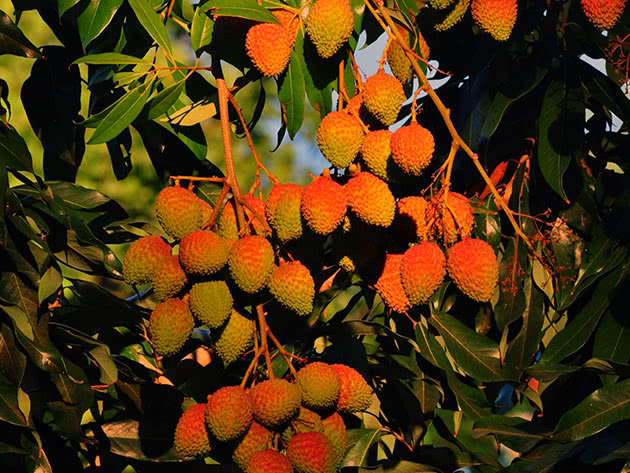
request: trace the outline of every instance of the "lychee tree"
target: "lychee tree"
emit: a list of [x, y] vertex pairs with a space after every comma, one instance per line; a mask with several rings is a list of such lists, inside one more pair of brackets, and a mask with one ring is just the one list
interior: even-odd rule
[[[0, 262], [0, 463], [12, 471], [221, 471], [321, 473], [339, 471], [415, 472], [420, 471], [628, 471], [630, 436], [630, 325], [623, 301], [630, 269], [628, 150], [630, 15], [624, 1], [494, 0], [259, 0], [13, 0], [14, 17], [0, 11], [0, 53], [33, 58], [33, 67], [21, 90], [22, 104], [43, 148], [43, 176], [34, 171], [31, 153], [7, 113], [16, 94], [0, 82], [4, 124], [0, 128]], [[85, 154], [105, 144], [121, 187], [130, 168], [129, 142], [138, 135], [164, 185], [154, 202], [157, 225], [131, 220], [121, 203], [74, 183]], [[307, 185], [281, 181], [269, 170], [275, 154], [258, 146], [256, 136], [275, 133], [278, 149], [297, 139], [329, 164], [313, 169]], [[62, 44], [35, 46], [18, 26], [21, 13], [35, 9]], [[264, 113], [266, 102], [281, 111], [280, 127], [271, 131]], [[248, 145], [247, 173], [234, 157], [239, 139]], [[259, 87], [256, 104], [240, 98], [246, 87]], [[367, 60], [354, 58], [366, 45], [374, 52]], [[80, 116], [82, 97], [89, 99], [88, 116]], [[174, 42], [185, 43], [191, 53], [176, 52]], [[222, 159], [205, 159], [218, 147]], [[243, 182], [253, 168], [254, 182]]]

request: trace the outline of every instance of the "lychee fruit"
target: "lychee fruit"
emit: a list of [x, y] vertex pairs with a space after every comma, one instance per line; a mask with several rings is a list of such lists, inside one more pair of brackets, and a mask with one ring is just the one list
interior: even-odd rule
[[[614, 27], [624, 10], [626, 1], [624, 0], [581, 0], [581, 5], [584, 12], [589, 21], [597, 28], [601, 30], [608, 30]], [[504, 2], [508, 4], [512, 2]]]
[[336, 470], [335, 453], [331, 441], [321, 432], [314, 432], [309, 432], [299, 433], [293, 436], [287, 445], [286, 454], [298, 473], [334, 473]]
[[[265, 226], [263, 221], [265, 217], [265, 206], [264, 201], [250, 194], [246, 194], [241, 197], [246, 222], [249, 228], [256, 234], [261, 235], [265, 234]], [[230, 240], [235, 240], [239, 238], [239, 230], [235, 210], [232, 202], [228, 201], [221, 211], [217, 224], [217, 233], [223, 238]]]
[[136, 240], [131, 244], [124, 257], [122, 270], [125, 282], [131, 285], [137, 285], [151, 282], [155, 269], [161, 260], [171, 255], [171, 247], [165, 242], [163, 238], [157, 235], [149, 235]]
[[328, 437], [332, 444], [335, 459], [335, 463], [338, 467], [344, 458], [346, 452], [347, 434], [347, 429], [342, 417], [336, 412], [333, 413], [322, 419], [322, 432]]
[[153, 278], [152, 284], [155, 298], [159, 301], [163, 301], [171, 297], [176, 295], [179, 291], [183, 289], [187, 282], [187, 275], [181, 266], [177, 255], [171, 255], [161, 260], [156, 269]]
[[448, 273], [460, 290], [470, 298], [479, 302], [487, 302], [492, 298], [498, 282], [499, 268], [495, 253], [491, 246], [483, 240], [472, 238], [467, 238], [453, 245], [447, 253], [447, 265]]
[[395, 163], [407, 174], [418, 177], [430, 162], [434, 151], [434, 138], [430, 131], [417, 123], [413, 122], [408, 125], [401, 127], [393, 133], [390, 142], [392, 157]]
[[274, 378], [262, 382], [251, 388], [250, 395], [252, 402], [254, 418], [263, 425], [271, 428], [278, 427], [292, 418], [297, 414], [301, 401], [301, 392], [299, 387], [284, 379]]
[[247, 432], [237, 443], [232, 453], [232, 459], [241, 469], [246, 470], [249, 460], [255, 452], [266, 450], [271, 444], [274, 435], [266, 428], [254, 420], [250, 425]]
[[402, 258], [402, 254], [387, 253], [382, 271], [375, 285], [375, 289], [386, 305], [392, 310], [399, 313], [405, 313], [411, 308], [411, 304], [403, 288], [401, 279], [400, 266]]
[[269, 290], [276, 300], [277, 300], [284, 306], [300, 315], [307, 315], [311, 313], [313, 309], [313, 303], [315, 292], [314, 282], [311, 273], [303, 264], [298, 261], [283, 263], [274, 270], [269, 281]]
[[397, 203], [397, 212], [394, 221], [394, 228], [399, 238], [406, 243], [420, 241], [426, 238], [428, 232], [427, 223], [427, 214], [428, 202], [423, 197], [417, 196], [409, 196], [400, 199]]
[[360, 172], [345, 183], [345, 187], [349, 208], [363, 221], [374, 226], [388, 227], [392, 222], [394, 217], [396, 206], [395, 200], [388, 186], [385, 182], [369, 172]]
[[334, 364], [330, 366], [338, 373], [340, 384], [340, 392], [337, 404], [337, 411], [349, 413], [361, 411], [366, 409], [370, 406], [371, 400], [372, 390], [367, 383], [361, 374], [353, 368], [343, 364]]
[[207, 230], [198, 230], [188, 234], [181, 239], [179, 250], [179, 261], [187, 274], [195, 276], [206, 276], [214, 274], [223, 268], [227, 262], [229, 251], [229, 246], [227, 242], [214, 232]]
[[299, 409], [298, 415], [290, 421], [290, 422], [281, 433], [282, 440], [286, 443], [297, 433], [302, 432], [319, 431], [323, 430], [322, 420], [319, 414], [301, 405]]
[[255, 452], [251, 457], [247, 465], [246, 473], [293, 473], [293, 468], [288, 458], [284, 455], [275, 450], [269, 449], [261, 451]]
[[[510, 36], [517, 18], [517, 0], [472, 0], [471, 9], [473, 18], [479, 27], [490, 34], [496, 41], [506, 41]], [[609, 4], [615, 2], [602, 2]]]
[[225, 281], [218, 280], [195, 283], [190, 289], [189, 304], [191, 311], [200, 321], [211, 329], [220, 327], [230, 315], [233, 307], [233, 298], [229, 289]]
[[[392, 41], [387, 52], [387, 60], [394, 76], [398, 79], [401, 84], [405, 85], [411, 83], [413, 76], [413, 71], [411, 63], [406, 55], [404, 50], [400, 44], [396, 41]], [[401, 27], [397, 27], [398, 31], [403, 38], [405, 46], [409, 47], [409, 31], [405, 28]]]
[[187, 234], [196, 230], [200, 229], [203, 223], [203, 209], [201, 201], [194, 192], [182, 187], [176, 186], [162, 189], [158, 195], [155, 208], [157, 219], [164, 231], [171, 237], [175, 239], [181, 239]]
[[179, 420], [176, 427], [174, 437], [174, 447], [176, 452], [183, 457], [195, 457], [207, 455], [211, 450], [211, 443], [210, 438], [205, 421], [206, 403], [199, 403], [191, 406], [184, 411]]
[[307, 32], [316, 49], [317, 53], [323, 58], [329, 58], [335, 54], [347, 41], [354, 27], [354, 19], [349, 0], [318, 0], [311, 6], [305, 21]]
[[436, 196], [431, 201], [427, 213], [427, 219], [435, 219], [435, 233], [438, 238], [442, 237], [446, 244], [452, 244], [456, 242], [459, 237], [466, 238], [471, 235], [474, 219], [473, 209], [468, 199], [464, 196], [455, 192], [448, 192], [445, 203], [443, 195]]
[[316, 410], [322, 410], [331, 408], [336, 405], [339, 395], [340, 387], [338, 374], [329, 364], [321, 362], [311, 362], [299, 370], [296, 377], [296, 383], [300, 387], [302, 394], [302, 402], [306, 407]]
[[316, 136], [319, 149], [325, 158], [336, 168], [345, 168], [353, 161], [360, 149], [364, 138], [364, 132], [358, 119], [348, 113], [341, 111], [334, 111], [329, 113], [323, 118], [318, 127]]
[[425, 241], [408, 249], [403, 256], [400, 265], [400, 276], [404, 290], [412, 305], [422, 304], [427, 302], [429, 299], [441, 285], [446, 274], [446, 259], [443, 252], [437, 244], [429, 241]]
[[212, 433], [216, 439], [223, 442], [227, 442], [236, 439], [247, 432], [253, 419], [251, 402], [248, 393], [240, 386], [225, 386], [215, 391], [212, 395], [208, 396], [208, 407], [206, 411], [206, 421]]
[[231, 314], [227, 322], [216, 337], [214, 345], [216, 352], [223, 361], [226, 366], [235, 361], [245, 352], [252, 342], [254, 335], [255, 325], [254, 321], [243, 315], [233, 309]]
[[370, 172], [385, 181], [389, 181], [393, 170], [396, 166], [391, 156], [390, 142], [392, 131], [386, 130], [377, 130], [368, 132], [365, 136], [360, 152], [363, 161]]
[[284, 70], [288, 64], [291, 53], [293, 42], [289, 37], [289, 33], [285, 27], [278, 23], [260, 23], [251, 27], [246, 36], [245, 46], [247, 53], [253, 64], [264, 76], [273, 77], [280, 75]]
[[395, 77], [386, 73], [381, 67], [376, 74], [371, 76], [365, 81], [363, 92], [362, 91], [364, 105], [371, 114], [385, 126], [391, 125], [397, 120], [399, 112], [406, 97], [401, 82]]
[[157, 305], [153, 310], [150, 318], [149, 329], [150, 336], [155, 350], [159, 355], [172, 355], [178, 352], [189, 338], [194, 327], [194, 319], [190, 311], [187, 303], [177, 298], [169, 298]]
[[271, 12], [285, 29], [287, 30], [291, 46], [294, 44], [300, 27], [300, 19], [297, 13], [282, 9], [277, 9], [271, 11]]
[[267, 239], [261, 236], [255, 235], [248, 235], [234, 243], [229, 253], [228, 264], [231, 276], [238, 287], [245, 292], [250, 293], [256, 293], [265, 286], [273, 270], [274, 254], [273, 248]]
[[[303, 227], [301, 211], [301, 203], [304, 186], [291, 185], [283, 188], [285, 189], [277, 199], [273, 196], [276, 201], [271, 205], [265, 205], [267, 219], [279, 240], [284, 243], [300, 238], [303, 233]], [[271, 211], [267, 215], [267, 208]]]
[[345, 189], [338, 183], [334, 181], [328, 176], [319, 176], [306, 186], [302, 196], [301, 209], [303, 217], [307, 224], [316, 234], [327, 235], [333, 232], [339, 225], [345, 216], [347, 207], [347, 201]]

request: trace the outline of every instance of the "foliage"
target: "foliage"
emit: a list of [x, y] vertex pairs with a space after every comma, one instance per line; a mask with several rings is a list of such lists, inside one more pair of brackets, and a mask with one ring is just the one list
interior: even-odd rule
[[[275, 79], [263, 78], [244, 55], [244, 31], [231, 31], [230, 41], [219, 41], [221, 15], [246, 25], [278, 21], [269, 11], [280, 6], [296, 12], [298, 1], [209, 0], [196, 3], [185, 0], [14, 0], [15, 19], [0, 11], [0, 53], [33, 58], [32, 74], [22, 84], [21, 99], [30, 124], [43, 146], [43, 173], [34, 172], [32, 153], [5, 113], [18, 98], [0, 80], [0, 205], [0, 422], [0, 461], [10, 468], [31, 471], [227, 471], [224, 458], [181, 459], [172, 448], [174, 429], [183, 407], [201, 401], [221, 386], [292, 373], [305, 358], [347, 363], [361, 372], [375, 392], [367, 412], [344, 416], [349, 429], [344, 471], [450, 471], [467, 466], [472, 471], [626, 471], [630, 436], [630, 326], [623, 300], [630, 270], [628, 132], [630, 103], [617, 80], [626, 80], [630, 10], [604, 35], [589, 23], [577, 1], [518, 1], [518, 17], [509, 40], [499, 43], [477, 27], [469, 12], [447, 31], [435, 31], [451, 11], [430, 7], [435, 2], [351, 0], [355, 26], [347, 46], [330, 59], [320, 59], [303, 27], [299, 29], [286, 71]], [[254, 142], [263, 137], [284, 150], [286, 139], [312, 135], [313, 117], [321, 118], [349, 100], [364, 80], [352, 55], [362, 43], [373, 44], [395, 22], [411, 30], [411, 43], [403, 45], [417, 76], [395, 127], [416, 119], [435, 136], [434, 159], [422, 175], [390, 184], [395, 197], [438, 194], [451, 188], [475, 202], [474, 236], [490, 243], [499, 259], [499, 287], [490, 302], [475, 303], [446, 279], [429, 301], [402, 314], [389, 310], [375, 291], [373, 277], [364, 272], [344, 272], [332, 258], [338, 248], [335, 237], [304, 236], [306, 244], [275, 246], [278, 253], [308, 258], [317, 293], [311, 315], [299, 318], [273, 301], [268, 293], [236, 301], [257, 315], [257, 347], [226, 367], [215, 355], [207, 328], [197, 328], [178, 357], [157, 357], [146, 334], [150, 312], [157, 302], [145, 288], [127, 300], [111, 289], [122, 284], [122, 263], [112, 248], [147, 234], [162, 234], [158, 227], [133, 220], [122, 206], [101, 192], [74, 183], [87, 151], [104, 144], [121, 187], [131, 168], [131, 130], [136, 131], [162, 183], [188, 183], [218, 211], [228, 197], [234, 204], [242, 233], [245, 214], [238, 181], [258, 192], [278, 179], [267, 170], [274, 157], [258, 156]], [[19, 27], [19, 15], [33, 9], [51, 29], [62, 45], [37, 47]], [[281, 124], [274, 138], [262, 120], [268, 102], [281, 111]], [[254, 175], [232, 156], [235, 137], [245, 143], [233, 153], [242, 156], [251, 145]], [[434, 91], [424, 73], [435, 66], [449, 78]], [[188, 42], [196, 54], [192, 59], [176, 52], [175, 41]], [[89, 90], [88, 116], [81, 117], [83, 83]], [[258, 91], [255, 102], [239, 99], [245, 89]], [[608, 75], [586, 61], [586, 57], [605, 62]], [[431, 49], [429, 66], [422, 60], [424, 40]], [[402, 44], [402, 35], [394, 34], [389, 44]], [[332, 172], [342, 182], [349, 174]]]

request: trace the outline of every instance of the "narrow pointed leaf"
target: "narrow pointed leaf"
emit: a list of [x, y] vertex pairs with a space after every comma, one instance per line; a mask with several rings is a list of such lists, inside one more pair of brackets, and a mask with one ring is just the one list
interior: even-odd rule
[[43, 57], [35, 45], [28, 40], [24, 34], [4, 11], [0, 10], [0, 54], [10, 54], [32, 58], [41, 58]]
[[82, 44], [84, 48], [94, 39], [99, 36], [111, 21], [117, 11], [121, 6], [124, 0], [90, 0], [89, 4], [79, 15], [77, 21]]
[[281, 110], [284, 123], [286, 123], [289, 136], [293, 139], [301, 127], [304, 117], [305, 93], [305, 83], [303, 73], [303, 69], [302, 58], [295, 53], [292, 53], [289, 65], [285, 73], [280, 80], [279, 85], [278, 96], [281, 106]]
[[204, 3], [200, 10], [203, 12], [211, 11], [221, 15], [239, 17], [264, 22], [278, 22], [278, 20], [266, 9], [256, 3], [249, 0], [211, 0]]
[[138, 20], [148, 33], [157, 43], [167, 57], [173, 58], [170, 42], [166, 28], [160, 16], [151, 8], [151, 4], [145, 0], [127, 0], [134, 11]]
[[151, 64], [151, 62], [143, 59], [128, 55], [119, 53], [115, 53], [100, 53], [87, 55], [75, 60], [72, 64], [80, 64], [84, 63], [91, 64]]

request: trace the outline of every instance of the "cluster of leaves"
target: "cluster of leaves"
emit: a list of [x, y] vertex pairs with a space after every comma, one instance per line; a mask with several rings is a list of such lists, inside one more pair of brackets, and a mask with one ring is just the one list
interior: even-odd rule
[[[583, 57], [605, 58], [608, 38], [625, 37], [630, 30], [630, 11], [606, 37], [588, 24], [577, 2], [522, 0], [512, 39], [501, 44], [475, 30], [470, 14], [447, 32], [434, 32], [429, 15], [412, 0], [387, 2], [388, 11], [403, 24], [419, 27], [449, 80], [437, 90], [457, 130], [498, 184], [538, 255], [532, 255], [501, 213], [465, 154], [456, 155], [452, 182], [458, 192], [479, 196], [475, 232], [501, 255], [501, 286], [490, 304], [473, 304], [446, 282], [429, 306], [413, 309], [416, 324], [391, 316], [362, 280], [346, 279], [318, 296], [319, 324], [281, 335], [289, 350], [309, 355], [314, 341], [325, 337], [332, 355], [364, 368], [378, 400], [350, 432], [351, 444], [345, 463], [349, 472], [371, 467], [379, 471], [451, 471], [462, 466], [478, 471], [530, 472], [590, 467], [591, 471], [626, 471], [630, 441], [630, 323], [622, 307], [630, 266], [628, 133], [630, 103], [614, 80], [586, 62]], [[120, 263], [109, 247], [158, 230], [128, 220], [125, 209], [99, 192], [73, 184], [86, 149], [85, 130], [91, 128], [87, 145], [106, 144], [116, 176], [123, 180], [130, 170], [130, 126], [137, 130], [157, 172], [164, 180], [171, 175], [221, 176], [220, 165], [203, 160], [208, 146], [200, 122], [218, 114], [217, 90], [194, 58], [175, 58], [171, 38], [182, 36], [199, 56], [207, 51], [244, 72], [233, 84], [234, 91], [262, 79], [248, 64], [238, 40], [217, 51], [211, 48], [216, 13], [257, 21], [276, 21], [265, 7], [279, 7], [277, 2], [241, 0], [180, 1], [152, 0], [13, 0], [16, 11], [36, 10], [63, 45], [35, 47], [4, 12], [0, 26], [0, 52], [34, 58], [33, 70], [22, 89], [23, 105], [44, 149], [44, 177], [34, 174], [31, 155], [19, 133], [7, 123], [0, 126], [0, 319], [0, 461], [16, 469], [77, 471], [99, 465], [109, 471], [157, 469], [156, 462], [171, 470], [212, 469], [202, 464], [180, 466], [172, 449], [172, 433], [185, 397], [203, 401], [205, 395], [241, 373], [238, 364], [226, 370], [217, 360], [203, 367], [190, 359], [158, 364], [142, 332], [149, 311], [88, 280], [89, 275], [120, 280]], [[319, 59], [301, 30], [287, 70], [276, 82], [283, 121], [278, 137], [296, 137], [303, 123], [307, 100], [322, 116], [331, 111], [342, 59], [346, 92], [355, 91], [354, 76], [348, 48], [330, 60]], [[452, 138], [430, 97], [423, 97], [421, 119], [436, 136], [435, 168], [446, 160]], [[382, 28], [360, 0], [352, 0], [356, 28], [348, 46], [353, 52], [363, 31], [369, 45], [382, 34]], [[87, 82], [90, 92], [89, 117], [80, 117], [81, 63], [87, 63]], [[258, 123], [266, 97], [261, 85], [258, 103], [248, 113], [250, 130]], [[10, 111], [10, 94], [0, 82], [2, 104]], [[83, 278], [64, 278], [68, 267], [87, 275]], [[207, 344], [204, 331], [194, 333], [196, 346]], [[229, 118], [242, 131], [237, 115]], [[345, 306], [331, 314], [340, 299]], [[286, 369], [278, 356], [278, 372]]]

